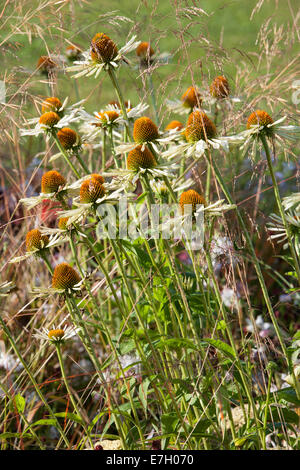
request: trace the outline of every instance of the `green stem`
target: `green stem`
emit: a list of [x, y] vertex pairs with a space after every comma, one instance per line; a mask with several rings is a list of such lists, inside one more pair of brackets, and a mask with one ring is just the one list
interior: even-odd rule
[[61, 350], [61, 346], [59, 343], [55, 343], [58, 358], [60, 366], [63, 379], [69, 396], [75, 411], [78, 416], [81, 419], [83, 428], [87, 436], [91, 448], [93, 448], [93, 444], [89, 433], [84, 421], [84, 418], [81, 413], [78, 407], [68, 382], [67, 377], [65, 371]]
[[290, 227], [286, 219], [286, 215], [283, 207], [280, 195], [279, 189], [273, 167], [270, 152], [266, 137], [264, 134], [260, 134], [260, 138], [263, 144], [267, 159], [267, 161], [273, 185], [273, 188], [278, 208], [284, 225], [288, 240], [289, 245], [294, 262], [295, 268], [297, 274], [299, 285], [300, 283], [300, 269], [298, 257], [292, 240], [292, 236], [291, 232]]
[[127, 114], [126, 108], [122, 93], [118, 83], [114, 69], [111, 66], [108, 70], [109, 75], [116, 92], [122, 110], [123, 116], [126, 122], [125, 123], [127, 134], [129, 141], [132, 141], [132, 138], [129, 126], [129, 120]]

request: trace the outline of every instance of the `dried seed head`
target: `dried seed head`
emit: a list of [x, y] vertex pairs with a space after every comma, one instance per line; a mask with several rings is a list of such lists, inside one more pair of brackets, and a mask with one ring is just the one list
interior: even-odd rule
[[[261, 126], [266, 126], [273, 123], [273, 119], [270, 117], [268, 113], [262, 110], [255, 110], [249, 117], [247, 123], [247, 129], [250, 129], [252, 125], [256, 125], [258, 124]], [[270, 131], [271, 133], [271, 128]]]
[[172, 121], [167, 125], [165, 129], [166, 131], [168, 130], [172, 130], [178, 128], [176, 129], [180, 130], [184, 127], [182, 123], [180, 121], [174, 120]]
[[117, 56], [118, 52], [117, 46], [115, 44], [106, 34], [102, 33], [97, 33], [93, 38], [91, 42], [90, 52], [92, 60], [97, 63], [107, 63], [113, 60]]
[[98, 199], [103, 197], [105, 193], [105, 189], [103, 185], [105, 179], [101, 175], [97, 174], [92, 174], [89, 179], [85, 180], [81, 185], [80, 192], [80, 203], [95, 203]]
[[50, 330], [48, 333], [48, 338], [51, 339], [56, 340], [60, 340], [64, 337], [65, 333], [63, 329], [53, 329], [55, 330]]
[[131, 151], [129, 153], [127, 159], [127, 168], [130, 170], [138, 170], [141, 168], [146, 169], [150, 169], [155, 167], [156, 165], [156, 161], [154, 156], [150, 150], [146, 147], [143, 151], [141, 145], [139, 145]]
[[150, 142], [158, 138], [159, 136], [158, 129], [154, 122], [149, 118], [147, 117], [141, 117], [137, 119], [134, 121], [133, 136], [135, 142], [140, 143]]
[[37, 250], [42, 250], [49, 243], [49, 239], [47, 235], [42, 235], [40, 231], [37, 229], [32, 229], [34, 230], [29, 231], [26, 236], [26, 251], [29, 252]]
[[58, 223], [58, 228], [61, 230], [67, 230], [68, 228], [67, 223], [69, 219], [68, 217], [61, 217], [63, 218], [59, 218]]
[[183, 106], [191, 109], [195, 107], [196, 106], [201, 106], [202, 102], [202, 98], [200, 93], [196, 87], [190, 86], [182, 96], [181, 99]]
[[141, 58], [141, 59], [145, 59], [151, 57], [155, 53], [149, 42], [141, 42], [137, 48], [136, 51], [137, 56]]
[[179, 203], [181, 208], [182, 213], [184, 213], [184, 206], [188, 204], [193, 206], [192, 207], [192, 212], [193, 214], [196, 210], [196, 205], [206, 205], [206, 202], [203, 196], [200, 195], [197, 191], [193, 190], [190, 190], [183, 192], [180, 197]]
[[227, 78], [224, 76], [217, 76], [213, 81], [210, 86], [210, 92], [212, 96], [218, 99], [220, 99], [228, 97], [230, 92], [229, 84]]
[[115, 111], [111, 110], [113, 111], [107, 111], [99, 113], [95, 117], [101, 121], [98, 123], [94, 123], [95, 126], [100, 127], [103, 125], [105, 125], [104, 126], [108, 124], [108, 122], [110, 123], [114, 121], [119, 117], [119, 113]]
[[47, 112], [52, 111], [56, 112], [56, 113], [61, 109], [62, 105], [61, 101], [56, 97], [49, 97], [44, 100], [42, 104], [42, 114]]
[[209, 139], [214, 138], [217, 132], [216, 128], [214, 124], [208, 117], [205, 113], [199, 111], [195, 111], [190, 114], [188, 119], [186, 128], [185, 132], [186, 140], [189, 142], [195, 142], [201, 140]]
[[80, 280], [79, 274], [67, 263], [63, 262], [55, 267], [52, 279], [52, 287], [56, 289], [61, 289], [65, 290], [73, 288]]
[[78, 146], [80, 143], [80, 138], [76, 131], [75, 131], [70, 128], [64, 127], [66, 128], [63, 128], [57, 132], [57, 137], [61, 144], [63, 148], [67, 150], [73, 148], [71, 147]]
[[59, 122], [60, 118], [60, 116], [55, 112], [50, 111], [52, 112], [47, 112], [41, 115], [39, 121], [40, 124], [45, 125], [49, 127], [52, 127]]
[[55, 170], [52, 170], [47, 172], [42, 176], [41, 183], [41, 192], [44, 194], [48, 194], [53, 193], [58, 191], [60, 187], [65, 185], [66, 184], [66, 180], [65, 179], [60, 173]]
[[37, 64], [37, 69], [38, 69], [43, 73], [49, 74], [57, 65], [50, 57], [46, 56], [41, 56], [38, 61]]

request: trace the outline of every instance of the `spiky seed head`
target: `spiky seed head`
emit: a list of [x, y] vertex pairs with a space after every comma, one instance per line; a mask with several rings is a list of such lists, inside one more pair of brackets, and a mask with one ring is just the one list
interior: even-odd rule
[[128, 153], [127, 162], [127, 168], [130, 170], [138, 170], [141, 168], [146, 169], [150, 169], [155, 167], [156, 165], [156, 161], [154, 156], [150, 150], [149, 150], [146, 146], [144, 150], [142, 150], [142, 145], [138, 145], [138, 146]]
[[113, 60], [117, 56], [118, 52], [117, 46], [115, 44], [106, 34], [102, 33], [97, 33], [93, 38], [91, 42], [90, 52], [92, 60], [97, 63], [107, 63]]
[[210, 86], [210, 92], [212, 96], [218, 99], [220, 99], [228, 97], [230, 92], [229, 84], [227, 78], [224, 76], [217, 76], [213, 81]]
[[68, 263], [64, 262], [55, 267], [53, 274], [52, 281], [52, 287], [56, 289], [66, 290], [71, 289], [80, 281], [80, 276]]
[[133, 137], [136, 143], [141, 143], [149, 142], [153, 141], [159, 137], [158, 129], [154, 122], [149, 118], [144, 116], [139, 118], [135, 120], [134, 124], [133, 133]]
[[184, 127], [182, 123], [181, 122], [177, 120], [174, 120], [172, 121], [167, 125], [165, 129], [166, 131], [176, 129], [176, 127], [179, 131], [180, 130]]
[[55, 170], [52, 170], [47, 172], [42, 176], [41, 183], [41, 192], [44, 194], [48, 194], [53, 193], [58, 191], [60, 187], [65, 185], [66, 184], [66, 180], [65, 179], [59, 172]]
[[40, 57], [37, 63], [37, 69], [39, 69], [42, 73], [46, 73], [47, 74], [53, 70], [57, 65], [50, 57], [46, 56], [40, 56]]
[[119, 113], [116, 111], [110, 110], [112, 111], [99, 112], [95, 117], [101, 121], [98, 123], [94, 123], [95, 126], [100, 127], [104, 125], [104, 126], [108, 124], [108, 122], [113, 122], [119, 117]]
[[206, 202], [204, 197], [200, 195], [197, 191], [193, 190], [187, 190], [181, 194], [179, 202], [181, 209], [182, 213], [184, 213], [184, 206], [187, 205], [192, 205], [192, 212], [193, 214], [196, 210], [197, 203], [199, 205], [206, 205]]
[[103, 197], [105, 193], [105, 189], [103, 185], [105, 179], [101, 175], [97, 174], [92, 174], [89, 179], [85, 180], [81, 185], [80, 192], [80, 203], [95, 203], [98, 199]]
[[57, 137], [61, 144], [64, 149], [68, 150], [75, 146], [78, 146], [80, 143], [80, 138], [76, 131], [75, 131], [70, 128], [66, 127], [61, 129], [57, 132]]
[[58, 123], [60, 119], [60, 116], [55, 112], [49, 111], [51, 112], [47, 112], [41, 115], [39, 121], [40, 124], [45, 125], [49, 127], [52, 127]]
[[198, 89], [196, 87], [190, 86], [182, 96], [181, 99], [183, 106], [192, 109], [196, 106], [201, 106], [202, 102], [202, 98], [200, 93]]
[[152, 56], [155, 52], [152, 47], [151, 47], [149, 42], [141, 42], [137, 48], [136, 49], [136, 55], [142, 59], [144, 59]]
[[42, 114], [51, 111], [53, 111], [57, 113], [61, 108], [62, 106], [62, 102], [56, 97], [49, 97], [44, 100], [42, 104]]
[[29, 252], [37, 250], [41, 250], [44, 249], [49, 242], [49, 239], [47, 235], [42, 235], [40, 231], [38, 229], [34, 229], [30, 231], [29, 231], [26, 236], [26, 251]]
[[59, 217], [58, 224], [58, 228], [61, 230], [67, 230], [68, 228], [67, 223], [69, 219], [68, 217], [61, 217], [60, 219]]
[[273, 123], [273, 120], [267, 112], [262, 110], [255, 110], [249, 117], [247, 121], [247, 129], [250, 129], [252, 125], [256, 125], [258, 124], [265, 127], [266, 126]]
[[217, 132], [216, 128], [214, 124], [204, 112], [195, 111], [190, 114], [188, 119], [186, 128], [185, 132], [186, 140], [189, 142], [195, 142], [201, 140], [209, 139], [214, 138]]
[[64, 337], [65, 333], [63, 329], [53, 329], [48, 332], [48, 338], [54, 340], [58, 341], [60, 340]]

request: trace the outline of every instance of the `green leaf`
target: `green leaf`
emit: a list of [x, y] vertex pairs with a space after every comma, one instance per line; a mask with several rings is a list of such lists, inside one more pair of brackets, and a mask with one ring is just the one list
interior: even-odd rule
[[31, 424], [29, 427], [40, 425], [51, 425], [55, 426], [57, 423], [57, 421], [53, 418], [49, 418], [45, 419], [41, 419]]
[[66, 419], [64, 418], [70, 419], [70, 420], [78, 423], [81, 424], [83, 423], [82, 419], [77, 414], [73, 413], [72, 413], [59, 412], [54, 414], [56, 417], [60, 417]]
[[167, 414], [163, 414], [161, 417], [162, 432], [165, 434], [170, 434], [174, 433], [177, 426], [179, 422], [179, 419], [176, 413], [169, 413]]
[[18, 413], [23, 414], [25, 407], [26, 402], [24, 397], [22, 395], [18, 394], [14, 397], [14, 399]]
[[216, 348], [218, 350], [222, 352], [228, 357], [233, 360], [236, 360], [236, 356], [234, 351], [232, 347], [225, 343], [220, 340], [217, 340], [209, 338], [204, 338], [204, 341], [209, 344]]
[[30, 438], [34, 438], [34, 436], [32, 434], [28, 433], [18, 433], [6, 432], [1, 434], [0, 435], [0, 439], [5, 439], [26, 437]]

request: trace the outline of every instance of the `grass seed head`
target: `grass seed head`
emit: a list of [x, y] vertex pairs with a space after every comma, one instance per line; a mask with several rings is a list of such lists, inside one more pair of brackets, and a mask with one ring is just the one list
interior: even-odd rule
[[204, 197], [200, 195], [197, 191], [191, 189], [186, 191], [181, 194], [179, 202], [181, 209], [182, 213], [184, 213], [184, 206], [187, 205], [192, 205], [192, 212], [193, 214], [196, 210], [196, 205], [206, 205], [206, 202]]
[[91, 42], [90, 52], [92, 60], [97, 63], [107, 63], [113, 60], [117, 56], [118, 52], [117, 46], [115, 44], [106, 34], [102, 33], [97, 33], [93, 38]]
[[59, 172], [55, 170], [52, 170], [47, 172], [42, 176], [41, 183], [41, 192], [44, 194], [48, 194], [53, 193], [58, 191], [60, 187], [65, 185], [66, 184], [66, 180], [65, 179]]
[[199, 111], [195, 111], [190, 114], [188, 119], [186, 128], [185, 133], [186, 140], [189, 142], [196, 142], [200, 140], [210, 139], [216, 136], [217, 131], [215, 125], [205, 113]]
[[26, 251], [29, 252], [37, 250], [42, 250], [49, 243], [49, 239], [47, 235], [42, 235], [40, 231], [37, 229], [32, 229], [34, 230], [29, 231], [26, 236]]
[[56, 289], [60, 289], [64, 290], [71, 289], [80, 281], [80, 276], [68, 263], [64, 262], [55, 267], [52, 279], [52, 287]]
[[127, 168], [130, 170], [139, 170], [140, 168], [149, 169], [154, 168], [156, 165], [156, 161], [154, 156], [150, 150], [146, 147], [143, 151], [141, 145], [139, 145], [131, 151], [129, 153], [127, 159]]
[[80, 203], [94, 203], [98, 199], [103, 197], [105, 193], [105, 189], [103, 185], [105, 179], [101, 175], [97, 174], [92, 174], [89, 179], [85, 180], [81, 185], [80, 192]]
[[201, 106], [202, 102], [202, 98], [200, 93], [197, 89], [196, 87], [190, 86], [182, 96], [181, 99], [183, 106], [192, 109], [196, 106]]
[[140, 143], [150, 142], [156, 140], [159, 136], [158, 129], [154, 122], [149, 118], [144, 116], [139, 118], [135, 120], [134, 124], [133, 133], [133, 137], [135, 141], [135, 142]]
[[220, 99], [228, 97], [230, 92], [229, 84], [227, 78], [224, 76], [217, 76], [213, 81], [210, 86], [210, 92], [212, 96], [218, 99]]

